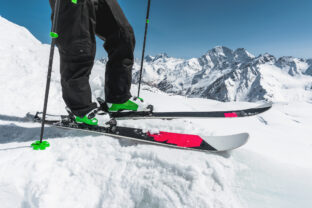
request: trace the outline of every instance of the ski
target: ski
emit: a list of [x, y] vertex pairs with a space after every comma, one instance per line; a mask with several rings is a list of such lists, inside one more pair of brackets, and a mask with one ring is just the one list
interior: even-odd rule
[[[224, 136], [209, 136], [186, 134], [167, 132], [161, 131], [157, 133], [145, 132], [141, 129], [137, 128], [121, 127], [113, 124], [108, 127], [100, 126], [91, 126], [83, 124], [79, 124], [72, 122], [72, 119], [68, 116], [54, 116], [48, 115], [44, 123], [48, 125], [65, 129], [68, 129], [84, 131], [101, 134], [108, 136], [119, 138], [124, 138], [141, 142], [170, 147], [209, 152], [214, 152], [227, 151], [235, 149], [242, 146], [248, 141], [249, 135], [248, 133], [243, 133]], [[34, 115], [29, 113], [26, 116], [29, 120], [40, 123], [42, 120], [40, 112]]]
[[268, 110], [272, 107], [272, 103], [267, 103], [256, 107], [240, 110], [219, 111], [187, 112], [155, 112], [151, 111], [137, 112], [133, 111], [129, 112], [119, 111], [121, 112], [110, 112], [109, 114], [111, 118], [122, 119], [167, 119], [190, 118], [221, 118], [242, 117], [253, 116], [264, 112]]

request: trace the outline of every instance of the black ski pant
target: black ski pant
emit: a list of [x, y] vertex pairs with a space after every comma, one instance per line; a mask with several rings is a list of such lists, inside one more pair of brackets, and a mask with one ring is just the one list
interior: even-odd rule
[[[95, 35], [105, 41], [104, 47], [108, 54], [108, 61], [106, 66], [105, 79], [105, 101], [112, 103], [125, 103], [131, 96], [130, 91], [132, 76], [132, 68], [134, 60], [134, 55], [135, 39], [133, 30], [118, 3], [117, 0], [77, 0], [77, 4], [71, 2], [73, 0], [61, 0], [57, 29], [59, 36], [56, 41], [60, 56], [60, 67], [62, 91], [64, 101], [74, 114], [78, 116], [83, 116], [96, 107], [96, 103], [92, 103], [92, 98], [89, 78], [94, 62], [96, 48]], [[55, 0], [49, 0], [52, 8], [52, 19], [54, 14], [54, 8]]]

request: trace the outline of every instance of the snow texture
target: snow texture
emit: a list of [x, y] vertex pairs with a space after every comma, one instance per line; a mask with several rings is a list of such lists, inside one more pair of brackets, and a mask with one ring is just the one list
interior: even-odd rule
[[[284, 102], [276, 102], [272, 110], [261, 115], [249, 118], [231, 119], [154, 120], [136, 121], [120, 121], [120, 125], [147, 129], [210, 135], [224, 135], [234, 133], [247, 132], [251, 133], [251, 139], [245, 146], [235, 151], [217, 154], [211, 154], [167, 148], [71, 130], [65, 130], [49, 127], [45, 128], [45, 138], [52, 144], [46, 151], [33, 151], [29, 145], [39, 138], [40, 125], [28, 122], [24, 117], [27, 112], [42, 110], [49, 50], [49, 46], [42, 44], [31, 35], [29, 31], [0, 17], [0, 160], [0, 208], [50, 208], [149, 207], [204, 207], [217, 208], [260, 207], [307, 208], [312, 206], [311, 194], [312, 154], [311, 128], [312, 118], [312, 102], [308, 100], [311, 89], [311, 61], [288, 57], [277, 60], [269, 54], [255, 57], [242, 48], [234, 51], [219, 46], [198, 59], [186, 60], [171, 58], [164, 54], [155, 57], [147, 56], [144, 80], [148, 85], [143, 86], [142, 96], [160, 111], [201, 110], [221, 110], [256, 106], [260, 103], [238, 102], [222, 103], [218, 101], [199, 98], [189, 98], [175, 95], [171, 96], [161, 91], [204, 97], [211, 97], [210, 91], [216, 93], [216, 98], [223, 100], [256, 100], [264, 98], [277, 99]], [[53, 70], [48, 111], [55, 114], [65, 113], [59, 81], [59, 57], [56, 51]], [[90, 79], [94, 97], [103, 96], [104, 71], [103, 60], [96, 62]], [[286, 102], [285, 97], [288, 93], [292, 98]], [[137, 88], [134, 84], [132, 89], [135, 93]], [[198, 94], [206, 91], [206, 96]], [[220, 82], [221, 76], [226, 81]], [[310, 87], [305, 86], [310, 81]]]

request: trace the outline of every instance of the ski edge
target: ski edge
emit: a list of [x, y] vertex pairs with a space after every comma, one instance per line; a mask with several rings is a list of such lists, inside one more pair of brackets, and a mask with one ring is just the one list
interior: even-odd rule
[[[115, 112], [109, 113], [110, 117], [114, 118], [118, 120], [124, 120], [131, 119], [135, 120], [144, 119], [165, 119], [169, 120], [174, 119], [181, 119], [185, 118], [194, 119], [198, 119], [221, 118], [237, 118], [253, 116], [263, 113], [272, 108], [273, 104], [272, 102], [269, 102], [255, 107], [238, 110], [213, 111], [198, 111], [192, 112], [188, 111], [182, 112], [130, 112]], [[251, 111], [255, 111], [256, 112], [251, 112]]]
[[[238, 148], [246, 144], [249, 138], [249, 134], [247, 133], [242, 133], [220, 136], [211, 136], [195, 135], [191, 135], [194, 136], [199, 136], [203, 141], [203, 145], [214, 149], [205, 149], [190, 147], [185, 147], [174, 145], [167, 143], [162, 143], [155, 141], [153, 141], [145, 140], [129, 136], [120, 135], [112, 133], [106, 132], [100, 132], [92, 130], [60, 126], [52, 123], [56, 123], [60, 121], [58, 120], [47, 120], [46, 126], [47, 125], [52, 126], [58, 128], [70, 130], [76, 130], [93, 133], [95, 134], [104, 135], [110, 137], [120, 138], [132, 140], [141, 143], [145, 144], [144, 143], [171, 148], [189, 150], [204, 152], [218, 153], [230, 151]], [[241, 137], [241, 142], [234, 146], [229, 146], [226, 148], [219, 148], [217, 143], [213, 142], [214, 139], [214, 141], [222, 139], [225, 140], [229, 139], [235, 137]], [[36, 115], [35, 115], [31, 113], [27, 113], [26, 116], [27, 119], [33, 122], [39, 122], [42, 120], [36, 120]], [[133, 130], [137, 129], [136, 128], [126, 127], [118, 127]]]

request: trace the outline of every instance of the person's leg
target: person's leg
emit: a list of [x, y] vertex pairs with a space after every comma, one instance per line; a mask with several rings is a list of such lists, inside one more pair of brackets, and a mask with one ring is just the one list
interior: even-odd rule
[[[92, 1], [88, 0], [78, 0], [77, 4], [72, 3], [70, 0], [65, 1], [61, 0], [60, 11], [57, 29], [59, 36], [56, 42], [60, 55], [60, 69], [63, 98], [66, 104], [76, 116], [84, 116], [93, 109], [97, 107], [96, 103], [92, 103], [92, 99], [91, 90], [89, 82], [89, 77], [93, 66], [96, 48], [95, 47], [95, 10]], [[49, 0], [53, 11], [55, 0]]]
[[105, 81], [105, 101], [111, 103], [124, 103], [131, 97], [130, 90], [132, 78], [132, 70], [134, 59], [134, 55], [135, 39], [133, 30], [118, 3], [116, 0], [98, 0], [98, 8], [96, 12], [96, 34], [105, 41], [104, 47], [108, 54], [109, 59], [106, 66]]

